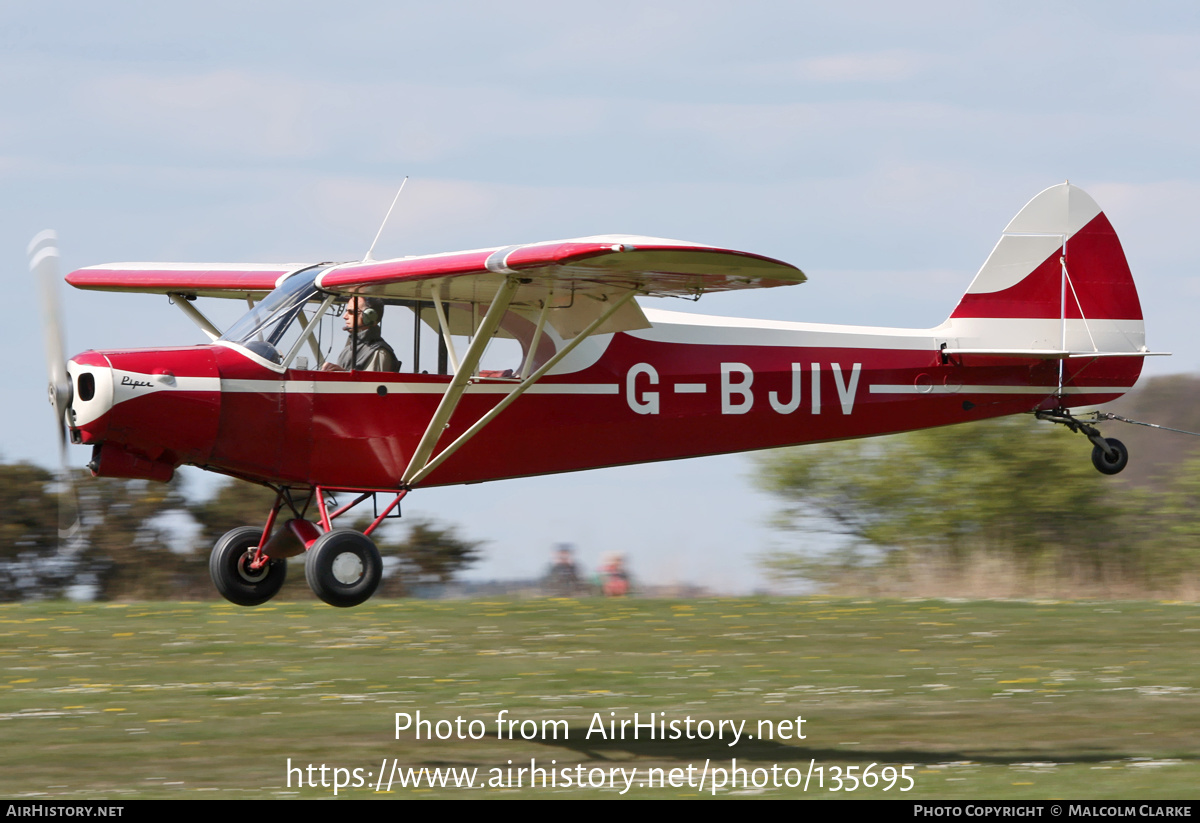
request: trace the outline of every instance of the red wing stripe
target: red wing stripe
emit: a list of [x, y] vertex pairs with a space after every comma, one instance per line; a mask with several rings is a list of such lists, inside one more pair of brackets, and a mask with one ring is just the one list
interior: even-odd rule
[[234, 292], [240, 294], [248, 292], [268, 292], [274, 289], [277, 281], [280, 277], [301, 267], [297, 265], [247, 266], [235, 267], [194, 265], [186, 268], [162, 264], [160, 268], [150, 264], [117, 265], [81, 268], [67, 275], [66, 282], [79, 289], [131, 292], [167, 293], [172, 292]]
[[[456, 276], [492, 276], [551, 267], [568, 267], [593, 258], [614, 255], [613, 277], [626, 270], [619, 266], [622, 252], [634, 252], [628, 272], [640, 271], [644, 264], [647, 272], [662, 273], [664, 280], [684, 275], [719, 281], [723, 287], [730, 288], [729, 275], [759, 278], [761, 286], [804, 281], [804, 275], [793, 266], [765, 256], [686, 243], [674, 245], [662, 242], [643, 244], [606, 238], [601, 240], [566, 241], [502, 247], [455, 253], [339, 266], [319, 276], [318, 285], [329, 290]], [[594, 270], [600, 283], [609, 274], [602, 265]], [[644, 253], [663, 253], [662, 260], [648, 257]], [[689, 257], [670, 257], [673, 255], [697, 255], [699, 263]]]

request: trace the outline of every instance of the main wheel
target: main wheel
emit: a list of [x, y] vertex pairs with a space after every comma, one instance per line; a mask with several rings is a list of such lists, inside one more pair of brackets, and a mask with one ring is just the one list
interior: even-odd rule
[[1127, 448], [1120, 441], [1113, 438], [1104, 439], [1114, 453], [1110, 456], [1098, 445], [1093, 447], [1092, 461], [1097, 470], [1108, 475], [1114, 475], [1120, 472], [1126, 467], [1129, 457]]
[[370, 598], [378, 586], [382, 576], [382, 559], [374, 543], [362, 533], [349, 529], [334, 529], [320, 536], [308, 551], [305, 563], [306, 580], [315, 595], [328, 604], [337, 607], [350, 607], [358, 605]]
[[250, 565], [262, 535], [262, 530], [255, 527], [241, 527], [232, 530], [221, 537], [213, 548], [209, 562], [210, 575], [216, 588], [228, 600], [241, 606], [256, 606], [268, 601], [279, 592], [286, 578], [287, 559], [270, 560], [262, 569], [252, 570]]

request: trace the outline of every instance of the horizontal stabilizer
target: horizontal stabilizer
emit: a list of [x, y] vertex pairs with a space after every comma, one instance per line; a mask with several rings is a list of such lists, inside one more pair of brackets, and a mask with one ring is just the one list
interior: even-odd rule
[[1051, 359], [1088, 358], [1129, 357], [1171, 356], [1169, 352], [1131, 351], [1072, 351], [1052, 349], [1014, 349], [992, 348], [947, 348], [940, 350], [944, 355], [964, 355], [1007, 358]]

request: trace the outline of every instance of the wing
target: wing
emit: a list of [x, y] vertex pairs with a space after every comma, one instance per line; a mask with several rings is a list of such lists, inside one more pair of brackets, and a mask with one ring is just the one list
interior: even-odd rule
[[66, 277], [67, 283], [81, 289], [136, 293], [177, 294], [192, 296], [259, 299], [271, 291], [288, 275], [300, 269], [307, 268], [308, 264], [230, 264], [114, 263], [88, 267], [74, 271]]
[[[327, 292], [374, 295], [391, 299], [427, 301], [435, 298], [445, 302], [453, 317], [462, 316], [469, 328], [478, 306], [489, 304], [507, 278], [516, 276], [521, 283], [510, 305], [516, 310], [539, 311], [544, 304], [555, 309], [549, 321], [564, 338], [572, 337], [605, 311], [605, 304], [631, 290], [643, 295], [697, 297], [706, 293], [797, 284], [807, 279], [797, 267], [763, 256], [682, 241], [626, 235], [608, 235], [331, 266], [317, 278], [316, 285]], [[304, 264], [220, 264], [116, 263], [78, 269], [66, 277], [68, 283], [80, 289], [212, 297], [261, 299], [290, 274], [311, 266]], [[637, 303], [629, 302], [599, 329], [601, 333], [650, 327]]]
[[[510, 305], [515, 308], [537, 309], [546, 304], [556, 309], [550, 321], [564, 337], [572, 337], [603, 312], [606, 303], [632, 290], [644, 295], [694, 297], [713, 292], [797, 284], [807, 279], [797, 267], [767, 257], [681, 241], [622, 235], [607, 235], [373, 262], [350, 263], [332, 267], [317, 277], [317, 286], [327, 291], [411, 300], [439, 299], [452, 304], [487, 304], [509, 277], [517, 277], [521, 283]], [[601, 333], [650, 327], [637, 303], [630, 302], [597, 331]]]

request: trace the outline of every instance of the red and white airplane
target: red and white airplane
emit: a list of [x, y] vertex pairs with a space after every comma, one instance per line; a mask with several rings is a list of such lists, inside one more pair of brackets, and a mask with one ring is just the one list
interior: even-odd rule
[[[412, 489], [877, 435], [1031, 412], [1089, 435], [1097, 468], [1111, 474], [1128, 461], [1125, 447], [1072, 416], [1069, 409], [1112, 401], [1134, 386], [1147, 354], [1140, 302], [1119, 240], [1096, 202], [1077, 187], [1062, 183], [1038, 194], [1012, 220], [948, 320], [934, 329], [914, 330], [709, 317], [642, 308], [635, 296], [686, 296], [802, 283], [806, 276], [794, 266], [761, 256], [685, 242], [633, 236], [602, 236], [379, 261], [285, 265], [119, 263], [78, 269], [65, 279], [79, 289], [169, 294], [212, 340], [206, 345], [164, 349], [88, 351], [66, 362], [52, 356], [52, 399], [74, 442], [94, 447], [89, 469], [97, 476], [167, 480], [182, 463], [270, 486], [278, 493], [264, 527], [250, 526], [227, 533], [213, 549], [209, 567], [219, 592], [235, 603], [254, 606], [270, 599], [283, 584], [287, 557], [305, 552], [307, 581], [318, 596], [334, 606], [354, 606], [372, 596], [383, 568], [370, 534]], [[324, 370], [339, 305], [354, 296], [371, 296], [412, 313], [414, 366], [408, 373]], [[238, 298], [253, 307], [223, 333], [191, 304], [198, 297]], [[333, 527], [332, 520], [380, 492], [392, 498], [365, 532]], [[505, 371], [479, 369], [485, 347], [498, 336], [517, 340], [522, 356]], [[30, 246], [32, 268], [52, 273], [57, 255], [52, 234], [43, 233]], [[421, 327], [439, 334], [438, 373], [419, 371]], [[354, 494], [353, 502], [335, 507], [334, 492]]]

